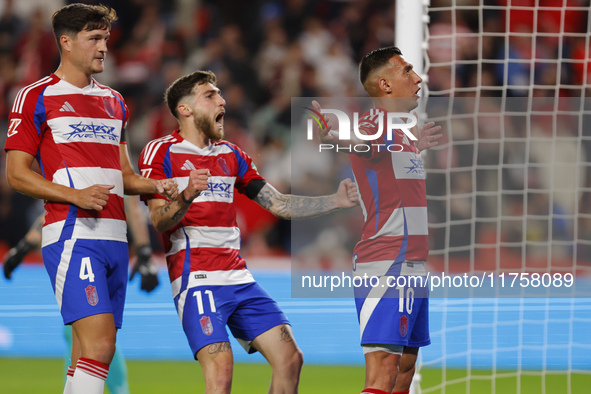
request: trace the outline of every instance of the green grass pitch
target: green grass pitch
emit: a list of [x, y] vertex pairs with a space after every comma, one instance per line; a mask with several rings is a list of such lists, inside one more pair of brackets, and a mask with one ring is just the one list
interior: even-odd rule
[[[504, 371], [497, 371], [497, 377], [494, 382], [494, 393], [490, 371], [472, 371], [472, 379], [467, 383], [465, 370], [446, 370], [445, 380], [449, 382], [445, 389], [446, 394], [476, 393], [480, 394], [514, 394], [525, 393], [529, 394], [542, 393], [544, 384], [546, 393], [567, 393], [568, 376], [563, 373], [546, 375], [544, 379], [537, 374], [522, 373], [518, 390], [516, 372]], [[134, 361], [128, 360], [129, 385], [131, 393], [154, 394], [177, 392], [203, 392], [204, 387], [201, 370], [197, 362]], [[14, 394], [40, 394], [61, 392], [63, 387], [63, 359], [32, 359], [0, 358], [0, 392]], [[305, 365], [301, 375], [300, 394], [357, 394], [362, 391], [364, 377], [364, 368], [352, 366], [329, 366]], [[234, 370], [233, 393], [238, 394], [266, 393], [271, 374], [271, 368], [265, 364], [236, 364]], [[434, 388], [442, 381], [442, 371], [438, 369], [422, 369], [422, 387], [430, 393], [441, 394], [442, 390]], [[571, 394], [589, 393], [591, 385], [591, 374], [570, 374]]]

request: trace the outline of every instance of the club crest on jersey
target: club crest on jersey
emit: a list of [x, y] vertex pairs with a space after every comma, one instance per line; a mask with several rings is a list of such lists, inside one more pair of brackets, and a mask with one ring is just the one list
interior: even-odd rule
[[103, 98], [103, 101], [104, 107], [108, 115], [113, 118], [115, 117], [115, 111], [109, 98]]
[[90, 305], [93, 306], [97, 305], [99, 300], [98, 297], [97, 291], [95, 286], [90, 285], [85, 288], [85, 289], [87, 300]]
[[408, 323], [408, 316], [407, 318], [404, 314], [400, 319], [400, 334], [403, 338], [404, 337], [407, 335]]
[[218, 157], [217, 161], [219, 166], [220, 166], [224, 174], [229, 175], [231, 174], [231, 172], [224, 158], [222, 157]]
[[211, 320], [209, 316], [203, 316], [200, 320], [202, 330], [204, 334], [210, 336], [213, 332], [213, 327], [211, 323]]

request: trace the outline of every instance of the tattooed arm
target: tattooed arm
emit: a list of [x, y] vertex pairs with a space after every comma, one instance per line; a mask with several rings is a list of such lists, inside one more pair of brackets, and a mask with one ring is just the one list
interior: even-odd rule
[[158, 232], [163, 232], [175, 226], [181, 221], [194, 199], [204, 190], [208, 189], [208, 178], [210, 174], [208, 169], [200, 169], [191, 171], [189, 178], [188, 186], [172, 200], [152, 199], [148, 201], [151, 221]]
[[316, 216], [328, 213], [341, 208], [351, 208], [358, 204], [357, 186], [349, 179], [345, 179], [340, 184], [336, 193], [331, 195], [315, 197], [291, 195], [278, 192], [274, 187], [267, 183], [262, 188], [254, 199], [254, 201], [281, 219], [298, 219]]

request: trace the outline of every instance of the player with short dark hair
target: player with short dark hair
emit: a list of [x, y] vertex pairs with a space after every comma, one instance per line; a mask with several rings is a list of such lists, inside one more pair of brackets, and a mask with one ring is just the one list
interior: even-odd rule
[[[428, 254], [428, 231], [425, 175], [420, 150], [437, 145], [441, 134], [435, 134], [441, 127], [429, 122], [418, 131], [419, 137], [416, 143], [401, 130], [394, 130], [390, 140], [386, 132], [374, 140], [367, 152], [358, 152], [348, 155], [359, 190], [364, 215], [363, 236], [354, 249], [354, 275], [380, 277], [378, 286], [355, 288], [355, 298], [361, 333], [361, 343], [365, 357], [366, 367], [365, 387], [362, 392], [375, 394], [408, 393], [412, 380], [419, 348], [430, 344], [428, 324], [428, 289], [426, 285], [388, 286], [397, 277], [426, 277], [425, 264]], [[359, 65], [359, 77], [364, 88], [373, 99], [374, 107], [359, 119], [359, 130], [366, 135], [378, 134], [388, 112], [411, 113], [418, 103], [421, 80], [396, 46], [376, 49], [364, 56]], [[339, 143], [329, 125], [328, 129], [318, 130], [322, 142]], [[346, 143], [365, 144], [356, 135]], [[313, 102], [316, 109], [320, 111], [320, 104]], [[387, 149], [387, 145], [395, 145], [395, 149]]]
[[234, 193], [242, 193], [277, 216], [286, 219], [304, 218], [355, 206], [357, 202], [356, 185], [349, 179], [342, 181], [335, 195], [316, 197], [285, 195], [279, 192], [259, 174], [251, 158], [237, 146], [224, 140], [223, 124], [226, 104], [216, 83], [215, 75], [208, 71], [197, 71], [176, 80], [166, 91], [166, 101], [179, 123], [179, 129], [169, 135], [149, 142], [140, 155], [139, 167], [142, 174], [153, 179], [174, 178], [182, 191], [175, 200], [168, 201], [156, 195], [146, 197], [154, 227], [162, 233], [175, 305], [194, 357], [201, 363], [207, 393], [229, 393], [231, 389], [233, 365], [233, 357], [226, 329], [226, 325], [249, 353], [261, 351], [273, 369], [269, 393], [297, 393], [303, 357], [295, 342], [289, 321], [276, 303], [253, 278], [240, 254], [240, 231], [237, 226]]
[[[173, 181], [147, 179], [135, 173], [130, 163], [124, 133], [129, 114], [123, 99], [119, 93], [95, 81], [92, 75], [103, 71], [111, 25], [117, 19], [113, 8], [75, 3], [57, 10], [51, 18], [61, 56], [60, 65], [54, 73], [20, 90], [10, 111], [8, 133], [5, 148], [7, 152], [7, 181], [13, 189], [33, 197], [44, 199], [46, 214], [42, 231], [42, 255], [64, 323], [73, 327], [72, 366], [68, 372], [64, 393], [102, 393], [115, 348], [117, 329], [121, 327], [127, 280], [128, 262], [127, 230], [123, 203], [125, 194], [161, 193], [171, 198], [176, 197], [178, 189]], [[38, 161], [42, 176], [30, 168], [34, 160]]]

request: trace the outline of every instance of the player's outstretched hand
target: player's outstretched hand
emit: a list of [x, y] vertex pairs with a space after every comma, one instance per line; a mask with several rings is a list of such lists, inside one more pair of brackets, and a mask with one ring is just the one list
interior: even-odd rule
[[136, 254], [137, 259], [130, 275], [129, 281], [132, 281], [138, 271], [141, 275], [141, 290], [148, 292], [148, 293], [152, 291], [159, 285], [158, 270], [155, 264], [151, 259], [152, 251], [151, 247], [149, 245], [145, 245], [138, 248]]
[[350, 179], [348, 178], [340, 182], [337, 192], [335, 196], [335, 203], [338, 208], [351, 208], [359, 205], [359, 199], [357, 189], [357, 185]]
[[[323, 127], [322, 128], [315, 124], [314, 125], [314, 129], [318, 135], [321, 142], [324, 143], [333, 143], [338, 140], [338, 133], [332, 130], [333, 126], [330, 117], [324, 116], [323, 118], [326, 120], [327, 128]], [[322, 109], [319, 103], [315, 100], [313, 100], [312, 103], [313, 109], [319, 113]]]
[[107, 204], [111, 190], [116, 186], [112, 185], [98, 185], [93, 185], [84, 189], [74, 189], [73, 198], [72, 202], [77, 206], [83, 209], [87, 209], [101, 211]]
[[437, 125], [433, 122], [428, 122], [421, 126], [415, 134], [417, 137], [416, 147], [421, 151], [425, 149], [430, 148], [439, 144], [438, 140], [442, 137], [442, 134], [435, 134], [441, 130], [441, 126]]
[[174, 179], [163, 179], [156, 181], [155, 185], [159, 194], [171, 200], [175, 199], [178, 195], [179, 191], [177, 183]]
[[183, 190], [182, 195], [183, 200], [187, 201], [191, 201], [197, 197], [203, 191], [207, 190], [209, 186], [208, 184], [208, 180], [211, 175], [209, 169], [199, 169], [195, 170], [192, 170], [189, 175], [189, 179], [187, 187]]

